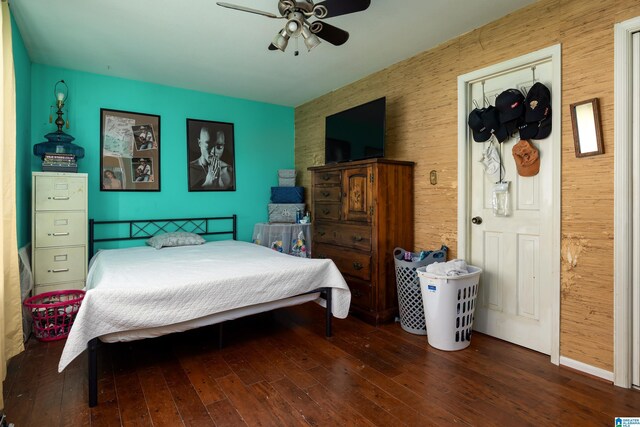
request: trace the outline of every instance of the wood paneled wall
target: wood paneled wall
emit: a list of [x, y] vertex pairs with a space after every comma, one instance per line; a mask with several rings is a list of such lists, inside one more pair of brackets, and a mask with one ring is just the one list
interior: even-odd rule
[[[311, 179], [306, 167], [324, 163], [324, 117], [381, 96], [387, 96], [387, 158], [415, 161], [415, 248], [435, 248], [447, 243], [455, 257], [457, 247], [457, 76], [558, 43], [562, 44], [562, 167], [561, 355], [613, 372], [613, 184], [614, 24], [640, 15], [640, 3], [636, 0], [543, 0], [489, 24], [298, 107], [295, 112], [295, 163], [302, 185], [309, 187]], [[571, 103], [596, 97], [600, 100], [605, 155], [580, 159], [575, 158], [569, 108]], [[430, 170], [438, 171], [438, 185], [429, 185]]]

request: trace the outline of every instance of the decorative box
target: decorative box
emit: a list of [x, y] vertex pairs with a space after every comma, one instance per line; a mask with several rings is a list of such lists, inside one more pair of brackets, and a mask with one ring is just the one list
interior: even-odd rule
[[271, 203], [304, 203], [304, 187], [271, 187]]
[[279, 186], [284, 187], [291, 187], [295, 186], [296, 176], [296, 169], [282, 169], [278, 170]]
[[271, 203], [273, 204], [268, 204], [268, 217], [270, 223], [296, 223], [296, 211], [300, 211], [304, 215], [305, 204], [275, 204]]

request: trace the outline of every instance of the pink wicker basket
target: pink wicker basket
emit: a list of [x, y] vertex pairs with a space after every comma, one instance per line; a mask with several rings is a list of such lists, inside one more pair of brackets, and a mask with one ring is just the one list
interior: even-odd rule
[[33, 319], [34, 331], [36, 338], [41, 341], [51, 341], [63, 339], [67, 337], [77, 314], [86, 291], [78, 290], [63, 290], [39, 294], [29, 298], [23, 303], [30, 311]]

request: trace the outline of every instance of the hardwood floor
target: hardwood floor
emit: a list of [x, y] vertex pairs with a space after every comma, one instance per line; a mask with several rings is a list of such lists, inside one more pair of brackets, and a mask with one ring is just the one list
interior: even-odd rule
[[614, 416], [640, 417], [640, 392], [618, 388], [607, 383], [551, 364], [548, 357], [480, 334], [473, 335], [471, 347], [459, 352], [442, 352], [429, 347], [426, 338], [406, 333], [396, 324], [375, 328], [354, 318], [334, 321], [334, 338], [324, 338], [323, 311], [312, 303], [225, 324], [225, 348], [217, 349], [217, 330], [215, 326], [149, 340], [101, 346], [99, 352], [99, 405], [91, 409], [87, 407], [86, 354], [75, 360], [61, 375], [56, 372], [64, 342], [45, 343], [29, 340], [26, 351], [11, 361], [5, 385], [5, 412], [16, 427], [47, 426], [355, 426], [501, 425], [554, 425], [585, 426], [614, 425]]

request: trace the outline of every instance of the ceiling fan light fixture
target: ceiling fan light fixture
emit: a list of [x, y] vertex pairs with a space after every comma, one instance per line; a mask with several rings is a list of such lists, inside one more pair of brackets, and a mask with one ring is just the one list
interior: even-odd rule
[[288, 44], [288, 43], [290, 36], [287, 32], [286, 29], [282, 29], [275, 37], [272, 43], [273, 45], [283, 52], [284, 52]]
[[291, 34], [297, 31], [299, 27], [299, 26], [297, 22], [298, 21], [292, 20], [287, 23], [287, 32]]
[[292, 18], [286, 23], [285, 28], [286, 32], [292, 37], [297, 37], [299, 36], [301, 31], [304, 26], [302, 21], [296, 18]]
[[309, 51], [320, 44], [321, 42], [319, 38], [314, 34], [312, 33], [308, 27], [304, 26], [302, 29], [301, 33], [303, 37], [305, 45]]

